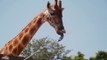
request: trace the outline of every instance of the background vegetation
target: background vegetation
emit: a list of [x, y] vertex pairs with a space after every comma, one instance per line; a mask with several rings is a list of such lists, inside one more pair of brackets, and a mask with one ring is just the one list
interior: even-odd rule
[[[40, 38], [42, 39], [34, 40], [36, 39], [32, 40], [33, 41], [29, 43], [25, 49], [21, 54], [21, 55], [25, 57], [30, 57], [28, 59], [31, 60], [107, 60], [107, 52], [103, 51], [100, 51], [96, 52], [96, 55], [89, 58], [90, 59], [85, 58], [85, 55], [81, 52], [80, 51], [76, 53], [78, 54], [74, 56], [68, 54], [72, 51], [70, 50], [66, 50], [64, 45], [63, 47], [63, 45], [58, 43], [58, 42], [51, 39], [44, 38]], [[33, 55], [31, 57], [28, 56]]]

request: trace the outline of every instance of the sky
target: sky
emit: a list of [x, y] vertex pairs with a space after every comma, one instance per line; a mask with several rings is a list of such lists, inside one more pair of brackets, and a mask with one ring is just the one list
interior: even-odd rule
[[[95, 56], [95, 53], [100, 50], [107, 51], [107, 45], [106, 47], [107, 41], [107, 0], [62, 0], [64, 8], [63, 15], [63, 21], [66, 32], [64, 39], [60, 42], [59, 43], [67, 47], [65, 48], [71, 50], [71, 55], [75, 55], [78, 51], [80, 51], [85, 54], [85, 57], [88, 58], [92, 56]], [[53, 0], [0, 0], [0, 49], [2, 49], [4, 45], [18, 34], [30, 21], [40, 13], [46, 9], [47, 1], [50, 1], [52, 3], [55, 1]], [[37, 39], [45, 37], [51, 38], [58, 41], [59, 37], [56, 33], [54, 29], [46, 22], [47, 23], [43, 24], [33, 38]]]

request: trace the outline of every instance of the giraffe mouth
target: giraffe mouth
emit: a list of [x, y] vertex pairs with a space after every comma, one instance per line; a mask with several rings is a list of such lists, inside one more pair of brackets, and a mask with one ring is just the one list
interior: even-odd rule
[[58, 35], [62, 35], [62, 34], [66, 33], [64, 29], [60, 30], [58, 30], [57, 33]]
[[61, 41], [63, 39], [64, 35], [64, 33], [66, 33], [64, 29], [62, 30], [57, 31], [57, 34], [61, 36], [60, 37], [58, 41]]

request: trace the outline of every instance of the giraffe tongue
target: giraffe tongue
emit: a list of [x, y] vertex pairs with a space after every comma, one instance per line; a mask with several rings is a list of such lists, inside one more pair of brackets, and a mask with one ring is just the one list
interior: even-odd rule
[[60, 33], [60, 37], [58, 41], [58, 42], [62, 40], [64, 36], [63, 32], [61, 35]]

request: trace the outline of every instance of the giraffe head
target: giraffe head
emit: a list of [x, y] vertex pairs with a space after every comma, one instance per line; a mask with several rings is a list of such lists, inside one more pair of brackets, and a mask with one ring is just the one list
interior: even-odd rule
[[61, 36], [59, 40], [59, 41], [62, 40], [64, 35], [65, 31], [63, 24], [62, 17], [62, 12], [64, 8], [62, 6], [62, 1], [59, 1], [55, 0], [55, 4], [51, 5], [49, 1], [47, 4], [47, 11], [46, 9], [45, 13], [47, 17], [47, 20], [52, 27], [55, 28], [55, 29], [57, 33], [57, 34]]

